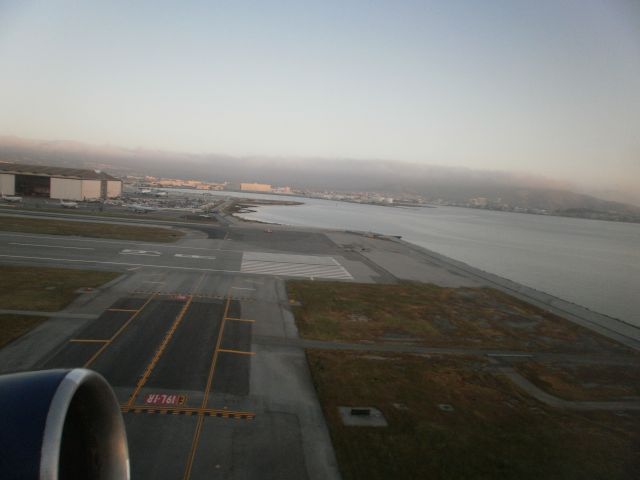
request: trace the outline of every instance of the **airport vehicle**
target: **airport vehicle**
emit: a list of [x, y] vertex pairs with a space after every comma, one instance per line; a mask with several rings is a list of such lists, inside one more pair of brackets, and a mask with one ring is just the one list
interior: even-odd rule
[[22, 197], [16, 196], [4, 196], [3, 194], [2, 199], [3, 200], [12, 203], [21, 203], [22, 201]]
[[64, 208], [78, 208], [78, 204], [79, 203], [70, 201], [66, 202], [63, 200], [60, 201], [60, 206], [62, 206]]

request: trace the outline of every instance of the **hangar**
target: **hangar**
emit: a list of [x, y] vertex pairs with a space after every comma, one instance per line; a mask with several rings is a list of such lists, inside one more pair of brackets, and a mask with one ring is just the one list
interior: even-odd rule
[[0, 194], [8, 196], [34, 196], [54, 199], [75, 200], [93, 200], [119, 197], [122, 192], [122, 181], [119, 179], [99, 170], [79, 169], [7, 163], [0, 163]]

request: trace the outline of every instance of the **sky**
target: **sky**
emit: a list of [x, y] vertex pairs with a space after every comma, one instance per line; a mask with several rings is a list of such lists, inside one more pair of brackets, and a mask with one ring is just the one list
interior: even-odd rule
[[0, 134], [185, 152], [320, 158], [388, 159], [449, 166], [516, 171], [573, 180], [606, 188], [640, 189], [640, 2], [633, 0], [330, 1], [114, 1], [0, 0]]

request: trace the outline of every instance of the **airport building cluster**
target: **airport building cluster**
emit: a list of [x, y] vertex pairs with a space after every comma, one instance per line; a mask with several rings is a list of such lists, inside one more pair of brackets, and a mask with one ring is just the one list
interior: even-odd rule
[[122, 193], [122, 181], [119, 179], [99, 170], [80, 169], [7, 163], [0, 163], [0, 195], [5, 197], [10, 196], [42, 197], [54, 199], [83, 201], [90, 200], [102, 200], [119, 197]]
[[225, 181], [221, 183], [190, 179], [192, 180], [169, 178], [160, 178], [152, 176], [130, 176], [125, 177], [125, 184], [134, 187], [135, 189], [146, 188], [174, 188], [219, 191], [237, 191], [261, 193], [291, 194], [295, 193], [290, 187], [286, 186], [279, 187], [269, 184], [254, 182], [242, 182], [238, 183]]

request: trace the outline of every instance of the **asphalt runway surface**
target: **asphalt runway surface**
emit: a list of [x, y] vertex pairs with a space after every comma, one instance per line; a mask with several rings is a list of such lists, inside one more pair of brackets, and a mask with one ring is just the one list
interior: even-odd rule
[[260, 226], [235, 226], [230, 228], [195, 226], [188, 236], [173, 245], [116, 240], [0, 232], [0, 264], [116, 270], [123, 274], [118, 280], [91, 293], [82, 294], [65, 310], [70, 316], [57, 314], [17, 341], [0, 350], [0, 372], [55, 368], [90, 367], [105, 376], [117, 395], [126, 424], [133, 479], [340, 479], [324, 416], [317, 399], [304, 352], [314, 342], [300, 341], [288, 301], [284, 278], [330, 279], [391, 283], [403, 278], [453, 286], [473, 278], [451, 273], [450, 263], [432, 264], [429, 259], [400, 244], [349, 233], [298, 231], [275, 227], [269, 234]]
[[[113, 387], [126, 423], [133, 479], [313, 479], [340, 478], [324, 417], [310, 377], [303, 348], [287, 345], [266, 347], [252, 344], [253, 335], [298, 337], [288, 304], [283, 277], [311, 278], [318, 276], [353, 278], [345, 267], [339, 250], [324, 238], [312, 241], [320, 250], [271, 250], [258, 248], [262, 229], [233, 238], [204, 238], [203, 233], [175, 244], [157, 244], [101, 239], [0, 232], [0, 264], [117, 270], [124, 274], [114, 284], [78, 298], [70, 308], [69, 313], [91, 313], [93, 319], [54, 317], [11, 347], [0, 352], [0, 363], [13, 366], [13, 370], [81, 367], [93, 369], [103, 375]], [[286, 243], [309, 242], [309, 235], [286, 234]]]
[[[67, 310], [73, 317], [53, 317], [18, 342], [0, 352], [0, 372], [5, 364], [14, 371], [47, 368], [88, 367], [102, 374], [113, 387], [125, 418], [133, 479], [340, 479], [326, 423], [310, 376], [303, 345], [295, 344], [298, 336], [285, 287], [284, 278], [326, 279], [369, 282], [397, 280], [359, 251], [368, 251], [361, 236], [346, 234], [335, 240], [320, 232], [244, 226], [228, 227], [196, 227], [178, 243], [164, 244], [104, 239], [0, 232], [0, 263], [119, 271], [123, 274], [115, 283], [78, 298]], [[82, 319], [80, 314], [91, 314], [92, 320]], [[398, 248], [390, 242], [381, 242], [389, 248]]]
[[[195, 418], [181, 421], [186, 425], [203, 416], [250, 421], [256, 416], [254, 412], [229, 410], [220, 405], [219, 395], [230, 394], [245, 397], [249, 392], [249, 365], [251, 353], [251, 322], [240, 318], [239, 302], [230, 298], [226, 300], [195, 298], [190, 295], [165, 295], [153, 294], [148, 297], [126, 297], [116, 302], [98, 318], [79, 331], [42, 364], [42, 368], [66, 368], [79, 367], [90, 368], [102, 374], [115, 389], [130, 430], [149, 430], [143, 425], [136, 428], [140, 421], [131, 419], [135, 415], [160, 415], [161, 420], [150, 420], [154, 438], [173, 438], [173, 423], [177, 420], [162, 421], [173, 416], [182, 415]], [[131, 436], [132, 466], [135, 478], [178, 478], [173, 475], [150, 476], [144, 465], [164, 464], [168, 448], [172, 457], [177, 450], [185, 449], [184, 440], [177, 444], [165, 440], [149, 451], [144, 448], [135, 433]], [[184, 454], [183, 461], [173, 467], [193, 468], [194, 458]]]
[[[242, 318], [241, 302], [229, 296], [221, 299], [206, 295], [152, 293], [147, 295], [132, 295], [118, 299], [96, 319], [88, 323], [43, 360], [39, 368], [90, 368], [102, 374], [115, 390], [127, 425], [133, 478], [309, 478], [302, 448], [299, 419], [291, 413], [269, 412], [262, 407], [256, 409], [256, 398], [250, 398], [250, 375], [253, 353], [251, 338], [255, 319]], [[202, 275], [196, 282], [200, 285], [205, 281]]]
[[[112, 269], [141, 267], [196, 272], [241, 273], [327, 279], [350, 280], [354, 278], [347, 269], [332, 257], [324, 255], [293, 254], [282, 260], [282, 254], [253, 252], [227, 247], [193, 247], [164, 244], [98, 239], [27, 234], [0, 232], [0, 261], [14, 261], [25, 263], [64, 265], [79, 267], [95, 266]], [[243, 257], [253, 254], [262, 254], [261, 261], [246, 262]], [[308, 243], [307, 236], [292, 243], [304, 245]], [[271, 241], [274, 236], [258, 233]], [[283, 238], [290, 237], [290, 231]], [[308, 247], [306, 251], [314, 251]]]

